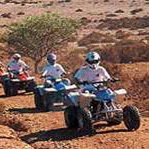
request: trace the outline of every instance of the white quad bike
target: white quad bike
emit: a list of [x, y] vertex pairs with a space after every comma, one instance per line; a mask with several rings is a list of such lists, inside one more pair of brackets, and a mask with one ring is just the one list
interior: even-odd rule
[[[70, 128], [80, 128], [80, 129], [90, 133], [93, 131], [91, 130], [95, 131], [93, 124], [96, 122], [102, 121], [106, 121], [109, 125], [119, 125], [123, 120], [125, 125], [129, 131], [133, 131], [138, 129], [140, 125], [140, 117], [138, 109], [134, 106], [128, 105], [123, 108], [117, 102], [119, 97], [121, 98], [127, 93], [125, 89], [120, 89], [112, 91], [108, 86], [109, 81], [104, 81], [105, 82], [101, 82], [93, 83], [92, 84], [96, 89], [96, 91], [89, 93], [91, 92], [83, 92], [85, 93], [79, 92], [73, 92], [69, 93], [68, 98], [68, 103], [66, 102], [67, 107], [65, 108], [64, 115], [65, 122], [67, 127]], [[116, 82], [116, 80], [112, 80], [114, 81], [110, 81], [111, 82]]]
[[35, 106], [38, 111], [44, 112], [53, 111], [55, 106], [55, 104], [62, 104], [60, 105], [64, 106], [64, 102], [68, 95], [68, 93], [77, 88], [77, 86], [73, 84], [69, 84], [67, 81], [67, 79], [55, 79], [50, 76], [52, 78], [47, 80], [46, 80], [43, 85], [39, 85], [35, 88], [34, 97]]

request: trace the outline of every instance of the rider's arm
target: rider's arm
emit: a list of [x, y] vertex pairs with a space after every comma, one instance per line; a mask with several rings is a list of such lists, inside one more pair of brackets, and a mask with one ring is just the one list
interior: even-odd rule
[[46, 76], [48, 72], [48, 70], [47, 66], [44, 66], [42, 74], [42, 77], [46, 77]]
[[28, 65], [23, 61], [20, 62], [23, 69], [24, 70], [28, 70], [29, 69], [29, 65]]
[[106, 69], [102, 67], [102, 73], [105, 79], [105, 81], [111, 80], [111, 78], [109, 74], [106, 70]]
[[57, 64], [57, 66], [59, 70], [59, 72], [57, 72], [61, 75], [59, 76], [62, 76], [66, 74], [66, 72], [62, 66], [63, 65]]
[[10, 71], [11, 69], [11, 64], [10, 62], [7, 66], [7, 71]]

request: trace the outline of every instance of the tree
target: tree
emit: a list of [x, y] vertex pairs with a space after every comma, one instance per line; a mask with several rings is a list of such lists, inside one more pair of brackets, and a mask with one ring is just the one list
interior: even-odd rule
[[79, 21], [68, 18], [66, 18], [60, 15], [51, 13], [47, 13], [40, 16], [30, 16], [20, 22], [12, 24], [9, 28], [9, 33], [8, 31], [5, 37], [5, 41], [7, 41], [8, 45], [11, 46], [16, 47], [14, 48], [22, 50], [20, 51], [19, 51], [22, 55], [31, 58], [35, 63], [35, 72], [37, 72], [37, 68], [43, 57], [45, 57], [48, 52], [49, 51], [53, 48], [60, 45], [61, 44], [69, 38], [80, 26], [80, 25]]

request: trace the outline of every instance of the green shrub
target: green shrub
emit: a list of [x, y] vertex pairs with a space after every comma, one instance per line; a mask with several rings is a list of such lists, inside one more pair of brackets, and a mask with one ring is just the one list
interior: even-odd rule
[[37, 71], [37, 67], [39, 63], [42, 59], [47, 53], [49, 51], [53, 48], [57, 47], [69, 38], [70, 38], [73, 33], [80, 27], [80, 25], [79, 21], [63, 17], [63, 16], [57, 14], [47, 13], [40, 16], [30, 16], [25, 19], [22, 21], [11, 25], [10, 27], [10, 31], [8, 32], [7, 33], [5, 37], [5, 41], [7, 41], [9, 46], [12, 46], [20, 50], [19, 52], [23, 55], [30, 58], [35, 61], [35, 71]]

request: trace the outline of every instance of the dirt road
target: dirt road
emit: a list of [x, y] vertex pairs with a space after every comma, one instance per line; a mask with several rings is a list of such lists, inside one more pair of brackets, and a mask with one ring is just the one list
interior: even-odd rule
[[[33, 95], [22, 95], [6, 98], [2, 96], [0, 98], [1, 111], [3, 111], [3, 114], [1, 114], [1, 124], [6, 125], [12, 128], [15, 132], [20, 140], [21, 144], [23, 142], [28, 144], [32, 147], [36, 149], [65, 149], [69, 148], [76, 149], [82, 148], [93, 149], [123, 149], [121, 148], [128, 149], [147, 149], [149, 145], [148, 138], [149, 140], [149, 117], [141, 117], [141, 128], [136, 131], [132, 132], [128, 132], [125, 127], [123, 123], [118, 126], [114, 126], [110, 127], [103, 123], [99, 123], [94, 126], [97, 128], [97, 132], [95, 135], [89, 136], [81, 134], [75, 130], [70, 130], [65, 127], [63, 116], [63, 112], [51, 112], [39, 113], [35, 110], [34, 105], [34, 100]], [[5, 140], [5, 138], [1, 137], [0, 140]], [[13, 146], [13, 142], [8, 144]], [[1, 94], [3, 94], [2, 89], [1, 90]]]

